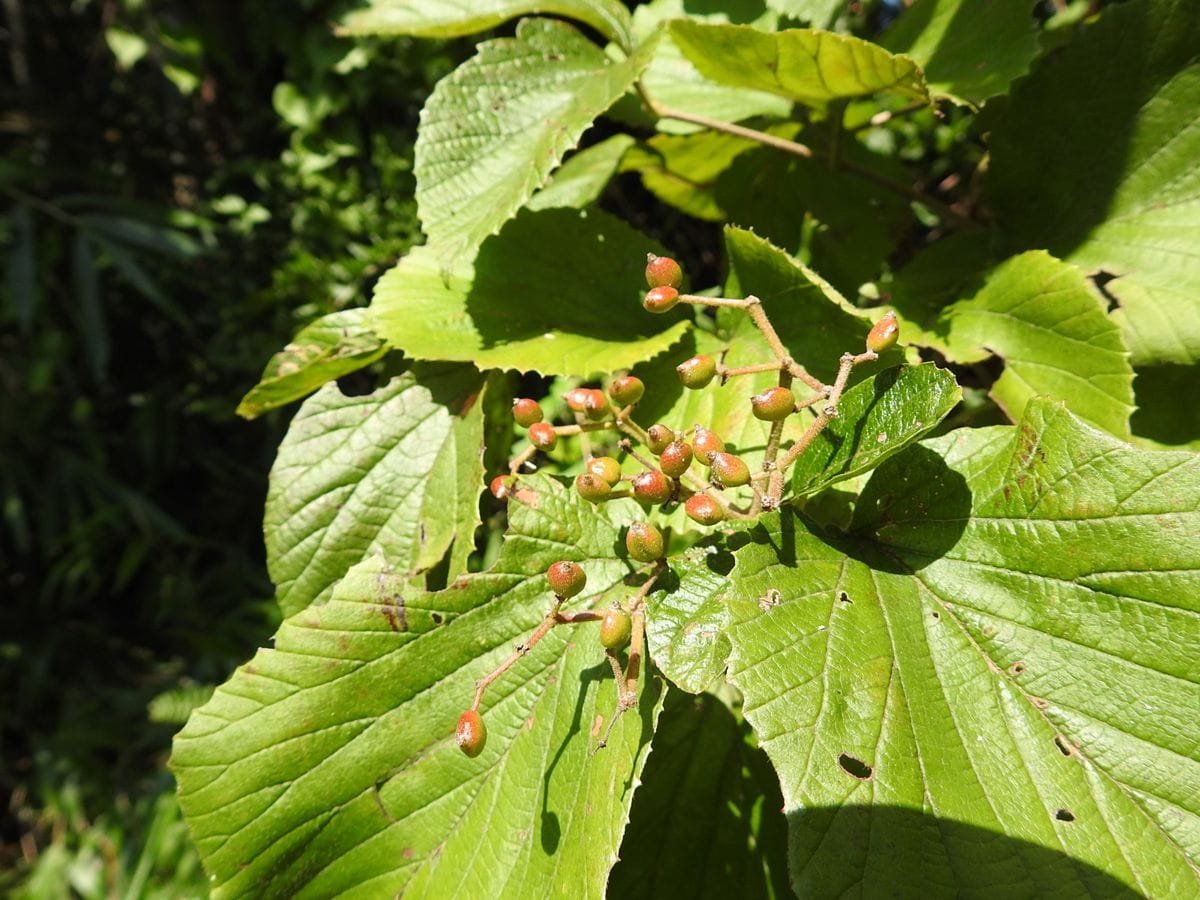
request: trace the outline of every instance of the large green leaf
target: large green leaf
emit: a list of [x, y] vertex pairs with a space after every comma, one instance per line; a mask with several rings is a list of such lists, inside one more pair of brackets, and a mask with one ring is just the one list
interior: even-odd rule
[[886, 34], [883, 43], [891, 51], [905, 54], [920, 63], [931, 92], [950, 96], [978, 104], [992, 96], [1006, 92], [1010, 83], [1025, 73], [1039, 50], [1037, 21], [1033, 18], [1035, 0], [1008, 0], [999, 3], [992, 0], [917, 0]]
[[1089, 272], [1103, 271], [1118, 276], [1105, 287], [1121, 304], [1114, 316], [1121, 324], [1135, 364], [1189, 364], [1200, 360], [1200, 272], [1195, 249], [1200, 240], [1200, 73], [1200, 20], [1193, 0], [1140, 0], [1114, 6], [1068, 45], [1049, 55], [1014, 89], [1008, 109], [993, 130], [988, 187], [997, 222], [1010, 249], [1043, 248]]
[[845, 393], [839, 404], [839, 414], [798, 458], [792, 471], [793, 490], [798, 494], [814, 493], [832, 484], [869, 471], [936, 427], [961, 399], [962, 394], [952, 374], [927, 362], [923, 365], [886, 370], [860, 383]]
[[573, 155], [554, 173], [548, 184], [531, 197], [525, 206], [534, 210], [561, 207], [581, 208], [597, 200], [617, 170], [625, 153], [635, 144], [634, 138], [624, 134], [618, 134]]
[[607, 896], [627, 900], [677, 897], [692, 900], [751, 900], [789, 897], [786, 855], [786, 821], [782, 813], [778, 781], [765, 754], [752, 743], [748, 728], [721, 699], [709, 693], [694, 696], [671, 690], [658, 721], [650, 755], [634, 803], [619, 862], [609, 880]]
[[373, 556], [352, 569], [325, 605], [311, 607], [283, 622], [273, 645], [238, 670], [177, 736], [172, 760], [182, 807], [218, 897], [406, 896], [416, 898], [529, 896], [530, 884], [555, 896], [599, 898], [616, 854], [658, 710], [656, 680], [646, 679], [639, 709], [620, 718], [605, 750], [593, 753], [597, 733], [615, 709], [614, 681], [598, 642], [567, 627], [555, 629], [489, 690], [482, 708], [489, 735], [482, 755], [469, 760], [453, 745], [456, 711], [470, 705], [475, 681], [493, 669], [541, 619], [552, 601], [543, 572], [560, 557], [580, 562], [590, 576], [586, 596], [570, 606], [601, 605], [630, 590], [621, 584], [630, 567], [613, 555], [614, 521], [548, 479], [529, 477], [510, 504], [510, 526], [499, 559], [488, 572], [462, 577], [442, 592], [412, 590], [402, 567], [395, 571], [385, 556]]
[[293, 419], [272, 469], [264, 522], [268, 565], [284, 615], [293, 614], [312, 602], [323, 601], [348, 568], [378, 549], [402, 572], [413, 577], [438, 564], [450, 548], [450, 578], [462, 571], [473, 544], [483, 472], [480, 456], [483, 430], [482, 405], [477, 401], [483, 379], [469, 366], [419, 368], [396, 378], [369, 395], [347, 397], [331, 383], [306, 402]]
[[439, 82], [423, 109], [415, 152], [416, 195], [421, 222], [431, 244], [436, 244], [443, 265], [474, 249], [525, 204], [595, 119], [631, 86], [651, 58], [653, 40], [622, 62], [614, 62], [573, 28], [556, 20], [522, 20], [514, 37], [481, 43], [477, 55]]
[[818, 108], [832, 101], [883, 93], [922, 100], [929, 98], [919, 68], [913, 60], [891, 54], [879, 46], [857, 38], [817, 30], [793, 29], [771, 33], [740, 25], [708, 25], [690, 20], [675, 20], [670, 27], [671, 36], [691, 63], [704, 75], [722, 84], [769, 92]]
[[238, 406], [237, 414], [249, 419], [305, 396], [327, 382], [362, 368], [381, 358], [387, 351], [387, 346], [366, 326], [367, 310], [359, 308], [332, 313], [314, 321], [297, 333], [295, 339], [269, 361], [258, 384], [247, 393]]
[[1133, 371], [1118, 327], [1105, 312], [1103, 300], [1078, 269], [1039, 251], [1031, 251], [1006, 261], [990, 273], [978, 295], [947, 307], [942, 317], [948, 325], [946, 342], [937, 342], [952, 360], [964, 363], [976, 362], [996, 353], [1005, 361], [1004, 371], [989, 392], [1013, 420], [1019, 419], [1031, 397], [1042, 395], [1065, 401], [1070, 410], [1093, 424], [1120, 437], [1129, 437], [1129, 417], [1133, 410]]
[[437, 254], [427, 248], [416, 248], [378, 282], [371, 311], [372, 327], [390, 343], [414, 358], [470, 361], [480, 368], [508, 368], [552, 374], [582, 376], [629, 367], [672, 346], [689, 327], [682, 312], [655, 316], [640, 307], [645, 288], [643, 272], [646, 252], [664, 253], [658, 245], [615, 218], [596, 210], [549, 209], [522, 213], [482, 247], [474, 263], [461, 262], [445, 277]]
[[465, 0], [369, 0], [368, 5], [345, 15], [338, 30], [349, 35], [411, 35], [421, 37], [458, 37], [490, 29], [509, 19], [531, 13], [541, 13], [571, 18], [589, 25], [627, 49], [631, 45], [629, 12], [617, 0]]
[[726, 599], [732, 616], [730, 678], [745, 694], [745, 712], [780, 775], [788, 815], [793, 885], [802, 896], [883, 895], [897, 885], [921, 885], [922, 896], [1112, 895], [1135, 890], [1147, 897], [1193, 897], [1200, 886], [1200, 746], [1197, 742], [1200, 668], [1200, 457], [1190, 453], [1140, 451], [1084, 425], [1059, 406], [1036, 401], [1019, 425], [955, 433], [901, 453], [877, 470], [860, 498], [850, 534], [815, 532], [789, 510], [769, 517], [737, 552]]

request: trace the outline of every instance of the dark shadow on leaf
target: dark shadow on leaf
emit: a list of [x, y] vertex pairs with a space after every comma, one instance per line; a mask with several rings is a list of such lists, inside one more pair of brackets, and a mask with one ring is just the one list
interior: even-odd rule
[[[839, 807], [812, 807], [789, 812], [789, 852], [793, 890], [803, 898], [834, 898], [843, 896], [920, 898], [1077, 897], [1137, 898], [1143, 896], [1131, 887], [1096, 868], [1061, 852], [982, 828], [900, 807], [848, 805]], [[1057, 816], [1052, 827], [1057, 830], [1080, 827], [1072, 813], [1069, 818]]]

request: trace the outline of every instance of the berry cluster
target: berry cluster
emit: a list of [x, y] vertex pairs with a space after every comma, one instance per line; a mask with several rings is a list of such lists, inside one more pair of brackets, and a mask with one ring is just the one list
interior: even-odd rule
[[[873, 360], [897, 343], [899, 330], [894, 313], [889, 312], [870, 329], [863, 352], [842, 354], [834, 383], [825, 385], [790, 356], [757, 298], [733, 299], [680, 293], [684, 274], [675, 260], [650, 254], [645, 269], [648, 290], [642, 304], [649, 312], [664, 313], [681, 304], [742, 309], [761, 333], [775, 358], [759, 364], [731, 368], [709, 355], [698, 355], [679, 363], [675, 372], [686, 389], [698, 390], [742, 376], [777, 371], [778, 383], [748, 398], [752, 415], [770, 426], [762, 460], [757, 472], [727, 447], [719, 435], [697, 423], [688, 434], [660, 423], [644, 428], [630, 417], [646, 390], [642, 381], [631, 374], [614, 378], [606, 389], [578, 387], [562, 397], [576, 421], [557, 425], [547, 422], [541, 404], [530, 398], [515, 399], [512, 412], [517, 425], [526, 429], [530, 445], [512, 461], [508, 473], [493, 478], [490, 491], [500, 500], [507, 499], [519, 474], [538, 452], [552, 450], [560, 439], [579, 435], [585, 459], [584, 470], [573, 483], [580, 496], [593, 504], [630, 496], [646, 508], [683, 506], [688, 518], [701, 526], [713, 526], [727, 519], [752, 518], [781, 504], [786, 472], [838, 414], [838, 405], [854, 366]], [[469, 757], [480, 753], [487, 734], [478, 710], [486, 689], [557, 624], [601, 621], [600, 638], [619, 685], [617, 711], [608, 724], [609, 731], [620, 714], [635, 705], [644, 630], [643, 601], [665, 567], [666, 537], [651, 521], [639, 521], [629, 527], [624, 544], [631, 559], [651, 565], [648, 576], [628, 603], [603, 612], [562, 613], [562, 603], [584, 591], [587, 576], [577, 564], [565, 561], [553, 564], [545, 575], [555, 600], [540, 626], [497, 670], [478, 682], [474, 704], [459, 720], [456, 742]], [[638, 464], [642, 470], [628, 475], [615, 455], [593, 455], [592, 438], [611, 437], [610, 446]], [[805, 410], [814, 413], [802, 433], [784, 450], [784, 429], [789, 419]], [[741, 507], [724, 497], [724, 491], [749, 489]], [[797, 381], [808, 387], [808, 395], [798, 399], [792, 388]], [[631, 644], [625, 670], [621, 669], [618, 652]]]

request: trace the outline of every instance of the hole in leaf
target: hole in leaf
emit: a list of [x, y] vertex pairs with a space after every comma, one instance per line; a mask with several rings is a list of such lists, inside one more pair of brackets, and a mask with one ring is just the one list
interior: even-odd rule
[[1015, 662], [1008, 668], [1011, 675], [1018, 676], [1022, 674], [1026, 671], [1026, 663], [1022, 660]]
[[1068, 810], [1060, 807], [1055, 814], [1055, 818], [1060, 821], [1071, 822], [1075, 820], [1074, 814]]
[[338, 388], [343, 395], [349, 397], [364, 396], [373, 393], [377, 386], [375, 375], [368, 370], [360, 370], [340, 377], [336, 381]]
[[1054, 742], [1059, 751], [1065, 756], [1070, 756], [1072, 751], [1070, 746], [1062, 735], [1055, 735]]
[[437, 612], [431, 612], [431, 618], [434, 624], [439, 625], [443, 623], [444, 617], [441, 613]]
[[1094, 275], [1091, 279], [1096, 288], [1104, 298], [1107, 304], [1107, 311], [1110, 313], [1121, 307], [1120, 299], [1107, 289], [1107, 285], [1118, 277], [1107, 271], [1101, 270]]
[[852, 604], [853, 602], [849, 596], [845, 592], [841, 592], [839, 596], [839, 601], [848, 604]]
[[934, 620], [940, 619], [940, 614], [935, 611], [931, 613], [932, 618], [936, 619]]
[[846, 753], [841, 753], [838, 758], [839, 765], [846, 773], [859, 780], [867, 780], [873, 775], [873, 768], [864, 762]]

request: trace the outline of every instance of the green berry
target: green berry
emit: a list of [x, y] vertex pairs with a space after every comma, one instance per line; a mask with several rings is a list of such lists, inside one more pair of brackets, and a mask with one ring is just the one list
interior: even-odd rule
[[530, 426], [528, 430], [528, 436], [531, 443], [540, 449], [545, 450], [550, 450], [557, 444], [557, 435], [553, 426], [545, 422], [540, 422]]
[[542, 421], [544, 417], [543, 410], [536, 401], [528, 398], [516, 398], [513, 403], [512, 410], [514, 419], [519, 426], [527, 428], [532, 425]]
[[557, 597], [567, 599], [580, 593], [586, 585], [587, 579], [586, 574], [580, 566], [570, 561], [558, 561], [548, 568], [546, 575], [550, 588]]
[[683, 280], [683, 272], [678, 263], [670, 257], [658, 256], [648, 252], [645, 275], [648, 286], [652, 288], [663, 286], [679, 288]]
[[512, 487], [515, 482], [515, 478], [510, 475], [497, 475], [490, 483], [490, 491], [497, 500], [503, 501], [507, 500]]
[[644, 394], [645, 386], [641, 379], [630, 375], [616, 378], [610, 385], [609, 394], [620, 406], [626, 406], [637, 403]]
[[899, 325], [894, 312], [890, 311], [872, 327], [866, 339], [867, 349], [875, 353], [883, 353], [897, 344], [899, 333]]
[[671, 479], [659, 471], [648, 471], [642, 473], [634, 478], [633, 483], [634, 496], [639, 502], [649, 505], [666, 503], [674, 494], [674, 485]]
[[632, 622], [630, 614], [622, 608], [610, 608], [605, 613], [601, 623], [599, 635], [600, 641], [605, 648], [611, 650], [617, 650], [626, 646], [629, 642], [632, 630]]
[[635, 522], [629, 526], [625, 540], [627, 550], [632, 558], [641, 562], [652, 562], [663, 557], [665, 544], [663, 535], [655, 526], [647, 522]]
[[715, 377], [717, 370], [717, 363], [712, 357], [704, 355], [697, 355], [685, 361], [675, 368], [680, 381], [685, 387], [692, 389], [701, 389], [707, 386]]
[[643, 301], [643, 305], [646, 310], [653, 313], [666, 313], [677, 305], [679, 294], [675, 287], [663, 285], [650, 289], [646, 294]]
[[695, 494], [686, 501], [685, 508], [686, 514], [694, 521], [702, 525], [708, 526], [715, 525], [724, 519], [724, 513], [720, 505], [711, 497], [705, 494]]
[[611, 486], [615, 486], [621, 479], [621, 468], [619, 463], [615, 458], [607, 457], [594, 457], [587, 461], [585, 468], [588, 473], [602, 479]]
[[602, 390], [595, 389], [586, 389], [583, 396], [583, 411], [589, 420], [596, 421], [604, 419], [608, 414], [611, 408], [607, 397]]
[[599, 503], [609, 498], [612, 489], [610, 484], [602, 477], [589, 473], [585, 473], [576, 477], [575, 486], [581, 497], [593, 503]]
[[650, 427], [647, 432], [647, 445], [653, 454], [661, 454], [666, 447], [675, 440], [675, 431], [662, 424], [655, 424]]
[[738, 457], [726, 452], [713, 454], [710, 461], [712, 476], [725, 487], [734, 487], [746, 485], [751, 481], [749, 468], [745, 462]]
[[675, 440], [665, 448], [660, 455], [660, 467], [665, 474], [677, 478], [687, 471], [693, 459], [693, 450], [685, 441]]
[[473, 758], [481, 753], [486, 743], [486, 728], [482, 718], [476, 710], [470, 708], [460, 716], [456, 730], [456, 744], [466, 756]]
[[776, 386], [767, 389], [751, 398], [752, 411], [754, 416], [761, 420], [774, 422], [783, 420], [794, 412], [796, 400], [792, 391], [786, 387]]
[[694, 431], [693, 447], [696, 458], [703, 464], [707, 466], [713, 454], [725, 451], [725, 444], [717, 434], [696, 424]]

